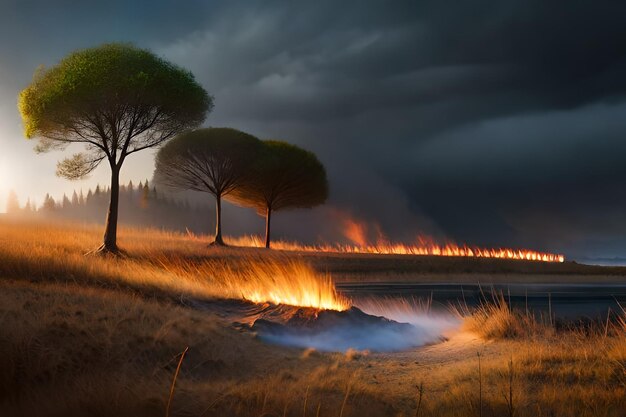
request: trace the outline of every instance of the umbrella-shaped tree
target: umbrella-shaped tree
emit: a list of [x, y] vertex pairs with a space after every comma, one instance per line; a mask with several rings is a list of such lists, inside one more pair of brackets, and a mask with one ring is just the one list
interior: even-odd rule
[[181, 134], [172, 140], [159, 150], [156, 159], [155, 177], [159, 182], [172, 187], [210, 193], [215, 197], [216, 205], [216, 228], [214, 244], [223, 245], [221, 221], [221, 199], [226, 196], [248, 181], [251, 173], [250, 167], [257, 156], [262, 145], [260, 140], [253, 136], [231, 128], [205, 128]]
[[263, 148], [251, 169], [251, 174], [241, 187], [239, 187], [227, 196], [227, 199], [243, 206], [254, 208], [258, 214], [265, 217], [266, 223], [265, 248], [269, 248], [271, 243], [271, 216], [274, 211], [296, 208], [310, 208], [324, 203], [328, 195], [328, 183], [325, 169], [314, 153], [310, 152], [291, 144], [281, 141], [269, 140], [263, 142]]
[[149, 51], [125, 44], [106, 44], [101, 46], [77, 51], [67, 56], [53, 68], [37, 70], [31, 84], [20, 93], [18, 106], [23, 119], [26, 138], [39, 138], [35, 151], [44, 152], [54, 149], [64, 149], [71, 144], [83, 144], [86, 150], [60, 162], [57, 168], [57, 175], [70, 179], [78, 179], [87, 176], [103, 161], [108, 162], [111, 172], [111, 192], [103, 243], [99, 251], [116, 253], [120, 170], [127, 157], [142, 150], [160, 145], [177, 134], [200, 125], [214, 105], [212, 99], [196, 81], [191, 73], [158, 57]]

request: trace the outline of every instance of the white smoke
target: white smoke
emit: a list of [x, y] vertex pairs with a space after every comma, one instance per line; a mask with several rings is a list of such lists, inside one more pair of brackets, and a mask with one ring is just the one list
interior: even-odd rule
[[416, 300], [384, 298], [373, 299], [358, 300], [357, 307], [362, 310], [354, 309], [344, 312], [327, 313], [333, 315], [332, 319], [320, 318], [318, 323], [308, 325], [272, 327], [259, 330], [260, 337], [270, 343], [303, 348], [314, 348], [321, 351], [346, 351], [350, 349], [377, 351], [402, 351], [442, 341], [446, 335], [458, 329], [460, 321], [450, 313], [434, 313], [425, 307], [429, 304]]

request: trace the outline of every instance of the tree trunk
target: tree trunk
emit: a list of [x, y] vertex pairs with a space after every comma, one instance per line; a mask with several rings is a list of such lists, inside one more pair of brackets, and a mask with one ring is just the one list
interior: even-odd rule
[[119, 199], [119, 169], [116, 167], [111, 167], [111, 174], [110, 199], [109, 209], [107, 214], [104, 238], [103, 244], [99, 251], [103, 252], [118, 253], [117, 240], [117, 234]]
[[213, 243], [213, 244], [223, 246], [224, 244], [222, 236], [221, 217], [221, 195], [217, 195], [215, 196], [216, 200], [216, 226], [215, 239]]
[[270, 248], [270, 236], [271, 216], [271, 209], [269, 206], [266, 211], [266, 223], [265, 244], [265, 248]]

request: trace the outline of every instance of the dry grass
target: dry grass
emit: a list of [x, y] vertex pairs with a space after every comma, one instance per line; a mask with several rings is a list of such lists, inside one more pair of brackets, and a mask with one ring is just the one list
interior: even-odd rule
[[70, 224], [20, 223], [0, 223], [0, 276], [4, 277], [49, 282], [70, 282], [79, 284], [122, 289], [138, 293], [166, 297], [215, 297], [245, 299], [256, 302], [270, 302], [342, 310], [349, 308], [349, 301], [337, 294], [329, 275], [316, 272], [306, 263], [283, 254], [248, 248], [225, 248], [213, 247], [209, 250], [203, 240], [178, 234], [153, 230], [121, 229], [120, 234], [123, 238], [125, 255], [119, 258], [93, 255], [85, 256], [86, 248], [95, 247], [99, 237], [99, 229], [94, 226], [79, 227]]
[[477, 333], [486, 339], [503, 339], [549, 337], [555, 335], [552, 317], [542, 315], [538, 317], [529, 311], [513, 310], [503, 294], [499, 294], [483, 301], [478, 307], [470, 309], [463, 306], [454, 307], [455, 314], [463, 319], [463, 329]]
[[[421, 397], [419, 416], [508, 416], [545, 416], [624, 416], [626, 408], [626, 315], [617, 316], [610, 326], [581, 330], [554, 329], [553, 322], [510, 310], [505, 299], [498, 299], [465, 317], [466, 331], [448, 342], [407, 352], [334, 354], [266, 345], [215, 313], [186, 307], [181, 298], [222, 295], [226, 271], [240, 279], [254, 279], [247, 264], [269, 259], [284, 263], [285, 255], [253, 250], [207, 249], [205, 242], [182, 235], [122, 228], [120, 234], [127, 256], [118, 260], [82, 255], [99, 243], [99, 227], [0, 223], [0, 230], [0, 411], [7, 416], [121, 416], [164, 415], [174, 374], [182, 351], [189, 346], [178, 377], [171, 407], [171, 416], [383, 416], [414, 416]], [[295, 268], [284, 275], [309, 273], [325, 282], [325, 276]], [[481, 352], [481, 377], [479, 382], [477, 352]]]
[[[322, 402], [323, 408], [339, 410], [344, 373], [339, 355], [317, 355], [302, 360], [299, 351], [262, 344], [248, 332], [241, 333], [216, 317], [192, 310], [107, 290], [78, 288], [74, 285], [15, 283], [5, 283], [0, 294], [0, 389], [0, 409], [9, 416], [77, 415], [127, 416], [164, 415], [172, 380], [181, 352], [189, 346], [177, 383], [170, 415], [260, 415], [263, 408], [266, 412], [282, 410], [288, 402], [301, 402], [302, 387], [309, 386], [309, 401]], [[378, 402], [367, 390], [357, 384], [353, 389], [356, 395], [354, 405]]]

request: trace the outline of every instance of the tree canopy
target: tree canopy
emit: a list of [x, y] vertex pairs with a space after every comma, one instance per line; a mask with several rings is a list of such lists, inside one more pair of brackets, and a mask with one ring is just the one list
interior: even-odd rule
[[266, 217], [266, 247], [270, 247], [270, 227], [271, 215], [273, 211], [297, 208], [310, 208], [325, 202], [328, 196], [328, 183], [325, 169], [314, 153], [282, 141], [268, 140], [263, 142], [262, 150], [251, 169], [251, 174], [242, 185], [229, 194], [226, 198], [234, 203], [255, 209], [258, 214]]
[[107, 160], [111, 168], [111, 200], [103, 248], [116, 252], [117, 201], [119, 186], [119, 171], [127, 156], [144, 149], [157, 146], [181, 132], [195, 127], [202, 123], [213, 106], [213, 100], [196, 81], [191, 73], [158, 57], [149, 51], [126, 44], [106, 44], [101, 46], [77, 51], [69, 55], [52, 68], [37, 70], [31, 84], [20, 93], [18, 107], [23, 119], [25, 137], [40, 139], [35, 149], [40, 152], [64, 148], [73, 143], [85, 144], [86, 152], [76, 154], [58, 164], [57, 174], [70, 179], [83, 178], [95, 169], [101, 161]]
[[262, 144], [256, 137], [232, 128], [206, 128], [184, 133], [176, 137], [159, 150], [156, 159], [155, 177], [159, 182], [172, 187], [210, 193], [216, 198], [216, 226], [215, 243], [223, 245], [221, 226], [221, 199], [249, 180], [248, 176], [252, 173], [250, 167], [260, 151]]

